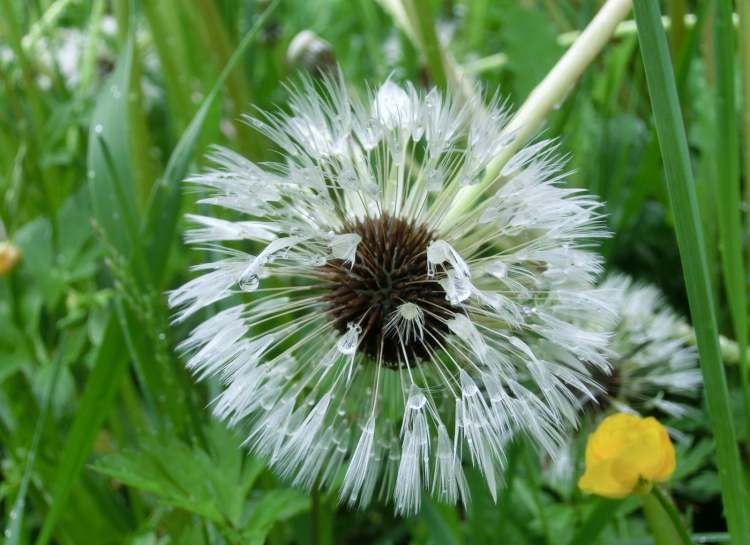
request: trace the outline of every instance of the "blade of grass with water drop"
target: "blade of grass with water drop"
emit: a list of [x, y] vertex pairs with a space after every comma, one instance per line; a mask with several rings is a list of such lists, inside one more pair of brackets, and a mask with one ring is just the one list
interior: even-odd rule
[[728, 526], [734, 545], [750, 544], [750, 523], [747, 510], [747, 498], [730, 404], [726, 378], [721, 357], [717, 325], [695, 187], [686, 138], [665, 34], [661, 22], [658, 3], [647, 0], [635, 0], [635, 10], [641, 49], [658, 137], [662, 152], [667, 183], [693, 323], [695, 328], [704, 380], [704, 389], [716, 442], [716, 459]]
[[132, 40], [128, 40], [111, 77], [105, 84], [97, 99], [89, 130], [88, 164], [89, 188], [91, 193], [94, 217], [109, 245], [123, 257], [127, 258], [136, 250], [138, 215], [130, 165], [130, 155], [128, 147], [128, 122], [126, 97], [129, 89], [133, 52]]
[[278, 5], [280, 0], [273, 0], [258, 18], [253, 26], [245, 35], [232, 55], [177, 144], [169, 159], [164, 174], [154, 186], [150, 198], [145, 220], [141, 228], [141, 239], [145, 246], [148, 259], [157, 278], [161, 279], [174, 237], [180, 206], [180, 181], [185, 177], [207, 115], [218, 95], [224, 83], [243, 56], [246, 50], [254, 41], [265, 22]]

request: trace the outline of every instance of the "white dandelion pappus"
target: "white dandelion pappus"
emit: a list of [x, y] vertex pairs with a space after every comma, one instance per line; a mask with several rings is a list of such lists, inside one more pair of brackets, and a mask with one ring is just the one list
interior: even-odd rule
[[[596, 201], [577, 190], [565, 188], [553, 143], [544, 141], [518, 151], [502, 171], [493, 190], [472, 210], [448, 218], [461, 187], [479, 182], [489, 161], [510, 142], [501, 130], [508, 117], [496, 98], [488, 105], [461, 105], [433, 90], [426, 94], [388, 81], [363, 101], [351, 95], [339, 78], [329, 77], [319, 86], [307, 81], [292, 90], [290, 113], [269, 113], [249, 121], [283, 150], [283, 162], [258, 165], [222, 147], [213, 151], [214, 168], [188, 180], [210, 193], [199, 201], [241, 213], [240, 222], [192, 216], [199, 227], [187, 233], [188, 242], [210, 244], [224, 258], [194, 268], [205, 273], [169, 294], [179, 321], [226, 297], [247, 292], [246, 303], [225, 310], [196, 327], [181, 346], [191, 355], [187, 365], [199, 378], [218, 377], [225, 387], [213, 404], [215, 414], [247, 431], [246, 445], [297, 486], [337, 490], [342, 501], [363, 507], [376, 498], [394, 503], [397, 513], [417, 512], [423, 490], [446, 502], [469, 501], [464, 465], [472, 465], [483, 474], [493, 495], [502, 479], [505, 443], [515, 434], [524, 434], [550, 452], [562, 441], [561, 430], [576, 421], [576, 400], [595, 387], [589, 369], [608, 366], [602, 352], [608, 336], [597, 320], [607, 321], [608, 306], [594, 286], [602, 265], [588, 245], [605, 234]], [[258, 255], [220, 245], [224, 240], [257, 242]]]
[[608, 382], [608, 402], [618, 410], [646, 414], [658, 412], [671, 417], [681, 417], [691, 413], [690, 401], [699, 395], [702, 379], [696, 347], [688, 343], [685, 334], [687, 322], [668, 306], [661, 291], [654, 286], [636, 282], [626, 275], [616, 274], [608, 276], [601, 286], [602, 290], [608, 294], [617, 314], [617, 321], [610, 344], [612, 369]]
[[[625, 274], [610, 274], [601, 285], [601, 291], [611, 304], [616, 314], [612, 335], [608, 348], [611, 370], [597, 377], [602, 389], [594, 395], [595, 400], [582, 400], [587, 410], [596, 421], [606, 411], [612, 410], [643, 415], [659, 413], [663, 416], [680, 418], [694, 414], [696, 410], [692, 405], [699, 395], [702, 382], [697, 350], [688, 340], [686, 332], [691, 330], [686, 320], [669, 307], [658, 287], [635, 281]], [[575, 438], [571, 436], [559, 451], [552, 456], [546, 474], [549, 482], [563, 491], [574, 488], [576, 474], [574, 448]], [[678, 430], [670, 430], [671, 434], [680, 439]]]

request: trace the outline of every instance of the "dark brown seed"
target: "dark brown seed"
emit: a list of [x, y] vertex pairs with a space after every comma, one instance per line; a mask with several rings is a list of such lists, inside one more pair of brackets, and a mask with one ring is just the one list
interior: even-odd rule
[[[362, 329], [359, 349], [376, 361], [382, 346], [382, 365], [392, 369], [415, 365], [422, 360], [430, 358], [430, 352], [440, 350], [439, 343], [447, 330], [444, 320], [453, 315], [442, 288], [434, 279], [428, 277], [426, 251], [428, 244], [437, 237], [424, 226], [385, 214], [377, 218], [368, 218], [344, 226], [340, 233], [355, 233], [361, 236], [354, 266], [339, 260], [330, 260], [319, 272], [326, 294], [324, 298], [337, 329], [345, 333], [349, 322], [359, 323]], [[425, 312], [424, 334], [422, 340], [412, 340], [403, 349], [395, 332], [386, 332], [386, 326], [397, 306], [410, 302], [420, 306]]]

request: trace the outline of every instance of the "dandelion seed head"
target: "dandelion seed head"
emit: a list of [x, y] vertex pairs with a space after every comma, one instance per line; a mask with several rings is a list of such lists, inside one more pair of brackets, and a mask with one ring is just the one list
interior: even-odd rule
[[448, 503], [470, 500], [464, 470], [470, 464], [482, 473], [493, 496], [503, 476], [505, 443], [520, 433], [550, 452], [562, 441], [564, 426], [575, 423], [579, 397], [596, 388], [590, 370], [608, 367], [603, 348], [608, 338], [609, 305], [595, 285], [602, 265], [590, 246], [605, 233], [595, 199], [565, 186], [553, 142], [538, 142], [515, 153], [499, 178], [482, 186], [478, 205], [458, 213], [455, 204], [463, 188], [485, 177], [490, 161], [513, 140], [502, 129], [508, 117], [498, 98], [463, 105], [433, 90], [426, 93], [389, 81], [362, 100], [349, 91], [339, 75], [323, 75], [320, 80], [290, 86], [289, 112], [264, 113], [249, 122], [282, 149], [282, 161], [258, 164], [222, 147], [212, 151], [213, 168], [187, 179], [201, 203], [226, 209], [236, 220], [191, 216], [197, 227], [186, 233], [187, 242], [209, 246], [219, 259], [193, 268], [201, 274], [169, 294], [176, 321], [188, 320], [200, 309], [235, 295], [243, 302], [198, 324], [182, 344], [191, 370], [198, 378], [219, 377], [224, 387], [212, 405], [215, 414], [246, 433], [246, 445], [296, 486], [330, 488], [348, 505], [364, 506], [376, 499], [392, 502], [399, 513], [417, 512], [424, 491]]

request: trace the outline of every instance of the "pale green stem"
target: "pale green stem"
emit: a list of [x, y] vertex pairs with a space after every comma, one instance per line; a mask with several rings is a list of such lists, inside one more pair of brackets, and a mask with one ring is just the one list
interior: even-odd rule
[[474, 60], [468, 63], [464, 64], [462, 68], [465, 74], [470, 75], [475, 75], [484, 72], [498, 69], [506, 65], [508, 61], [507, 55], [503, 53], [498, 53]]
[[465, 187], [460, 190], [450, 211], [441, 226], [446, 229], [466, 210], [472, 206], [483, 192], [495, 183], [503, 166], [513, 154], [527, 142], [538, 130], [543, 121], [552, 109], [560, 103], [581, 75], [609, 41], [618, 23], [622, 21], [631, 9], [632, 0], [608, 0], [573, 44], [548, 74], [531, 93], [503, 131], [514, 134], [514, 139], [488, 166], [483, 181], [475, 186]]
[[[635, 20], [626, 20], [617, 25], [612, 35], [613, 38], [621, 38], [635, 35], [637, 31]], [[575, 30], [560, 34], [557, 39], [557, 44], [565, 47], [569, 46], [576, 41], [581, 34], [580, 30]], [[689, 13], [684, 16], [684, 26], [687, 30], [693, 28], [697, 22], [697, 18], [695, 14]], [[661, 16], [663, 27], [667, 30], [671, 29], [671, 19], [667, 16]], [[733, 22], [736, 27], [739, 23], [739, 18], [736, 13], [733, 17]]]
[[[737, 364], [739, 361], [739, 349], [738, 345], [735, 341], [720, 334], [719, 339], [720, 347], [723, 361], [727, 364]], [[697, 344], [695, 330], [689, 324], [684, 324], [679, 327], [679, 334], [684, 338], [686, 342], [694, 346]]]

